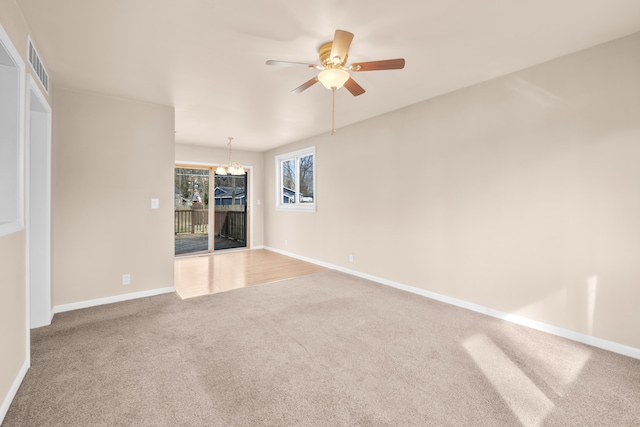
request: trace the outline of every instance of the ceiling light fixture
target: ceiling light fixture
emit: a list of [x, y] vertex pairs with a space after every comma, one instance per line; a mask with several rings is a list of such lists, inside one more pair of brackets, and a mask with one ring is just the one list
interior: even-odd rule
[[342, 87], [350, 77], [349, 73], [342, 69], [334, 68], [330, 68], [322, 71], [318, 74], [318, 80], [328, 89], [338, 89]]
[[339, 68], [329, 68], [320, 72], [317, 77], [320, 82], [328, 89], [332, 90], [332, 124], [331, 135], [336, 134], [335, 125], [335, 91], [343, 86], [350, 78], [350, 74], [346, 70]]
[[245, 171], [241, 164], [237, 162], [232, 162], [232, 141], [233, 137], [228, 137], [229, 141], [228, 143], [229, 149], [229, 159], [227, 164], [223, 164], [217, 167], [215, 174], [220, 175], [244, 175]]

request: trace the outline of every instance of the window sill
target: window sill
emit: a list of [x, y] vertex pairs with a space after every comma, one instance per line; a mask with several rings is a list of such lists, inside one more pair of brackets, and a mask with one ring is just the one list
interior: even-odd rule
[[3, 237], [23, 230], [24, 228], [23, 224], [22, 224], [18, 222], [0, 222], [0, 237]]
[[314, 205], [309, 206], [297, 205], [292, 206], [282, 205], [277, 205], [276, 207], [276, 211], [302, 212], [308, 212], [315, 213], [316, 211], [316, 206]]

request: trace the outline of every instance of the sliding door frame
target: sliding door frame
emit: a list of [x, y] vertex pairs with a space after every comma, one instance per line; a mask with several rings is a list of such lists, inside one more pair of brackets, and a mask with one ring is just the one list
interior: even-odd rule
[[[186, 161], [176, 161], [173, 168], [193, 168], [210, 169], [209, 201], [209, 232], [210, 248], [208, 253], [215, 253], [214, 237], [212, 234], [215, 216], [215, 203], [210, 202], [215, 200], [215, 183], [215, 173], [215, 169], [221, 164], [217, 163], [196, 162]], [[247, 244], [245, 248], [227, 249], [223, 249], [224, 251], [235, 250], [240, 250], [251, 249], [253, 245], [252, 243], [253, 219], [252, 211], [253, 199], [253, 167], [242, 165], [247, 174], [247, 194], [246, 198], [247, 204], [246, 209], [247, 221], [246, 240]], [[199, 252], [196, 254], [202, 254], [207, 252]]]

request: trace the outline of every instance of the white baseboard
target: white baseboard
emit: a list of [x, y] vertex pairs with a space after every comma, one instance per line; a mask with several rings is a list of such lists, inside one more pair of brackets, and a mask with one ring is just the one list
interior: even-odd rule
[[124, 294], [114, 296], [66, 304], [60, 305], [54, 307], [54, 313], [60, 313], [68, 311], [92, 307], [107, 304], [158, 295], [168, 293], [175, 292], [175, 287], [167, 287], [165, 288], [160, 288], [146, 291]]
[[500, 319], [582, 343], [630, 357], [640, 359], [640, 349], [567, 329], [541, 322], [521, 316], [497, 310], [477, 304], [396, 282], [327, 263], [266, 246], [264, 249], [278, 253], [348, 274], [359, 277], [446, 303]]
[[[55, 306], [52, 312], [52, 316], [57, 313], [91, 307], [118, 302], [140, 298], [153, 296], [168, 293], [175, 292], [175, 287], [162, 288], [114, 296]], [[25, 361], [7, 394], [4, 399], [0, 408], [0, 423], [1, 425], [15, 396], [30, 366], [30, 358], [27, 354]], [[27, 334], [27, 339], [30, 339], [29, 334]]]
[[354, 275], [360, 275], [359, 277], [364, 277], [358, 272], [340, 267], [332, 264], [327, 263], [303, 256], [285, 251], [275, 248], [264, 246], [264, 249], [270, 251], [294, 258], [311, 263], [331, 269], [343, 272]]
[[12, 385], [4, 399], [0, 408], [0, 425], [2, 424], [12, 402], [29, 368], [29, 357], [27, 357], [24, 362], [15, 379]]
[[48, 314], [47, 312], [47, 322], [43, 324], [35, 324], [30, 323], [29, 326], [30, 329], [34, 329], [50, 325], [53, 319], [55, 313], [53, 307]]

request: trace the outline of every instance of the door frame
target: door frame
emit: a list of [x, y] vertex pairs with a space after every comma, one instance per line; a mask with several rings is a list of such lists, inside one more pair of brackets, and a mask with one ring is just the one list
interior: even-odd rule
[[52, 193], [52, 109], [33, 77], [29, 73], [27, 81], [26, 116], [26, 224], [26, 277], [28, 292], [29, 328], [37, 328], [51, 324], [54, 313], [52, 306]]
[[[253, 245], [252, 239], [253, 223], [252, 207], [253, 203], [253, 167], [242, 165], [247, 173], [247, 204], [246, 208], [247, 222], [247, 237], [246, 235], [247, 245], [245, 248], [238, 248], [234, 250], [252, 249]], [[206, 168], [211, 170], [210, 180], [215, 181], [215, 169], [222, 164], [216, 163], [185, 161], [175, 160], [174, 169], [182, 167], [189, 168]], [[215, 206], [210, 203], [209, 216], [209, 223], [213, 226], [215, 215]], [[215, 200], [215, 185], [209, 184], [209, 201]], [[211, 234], [213, 227], [210, 226], [210, 248], [209, 253], [214, 253], [214, 249], [213, 238]], [[226, 251], [235, 249], [224, 249]], [[203, 251], [197, 254], [203, 254]]]

